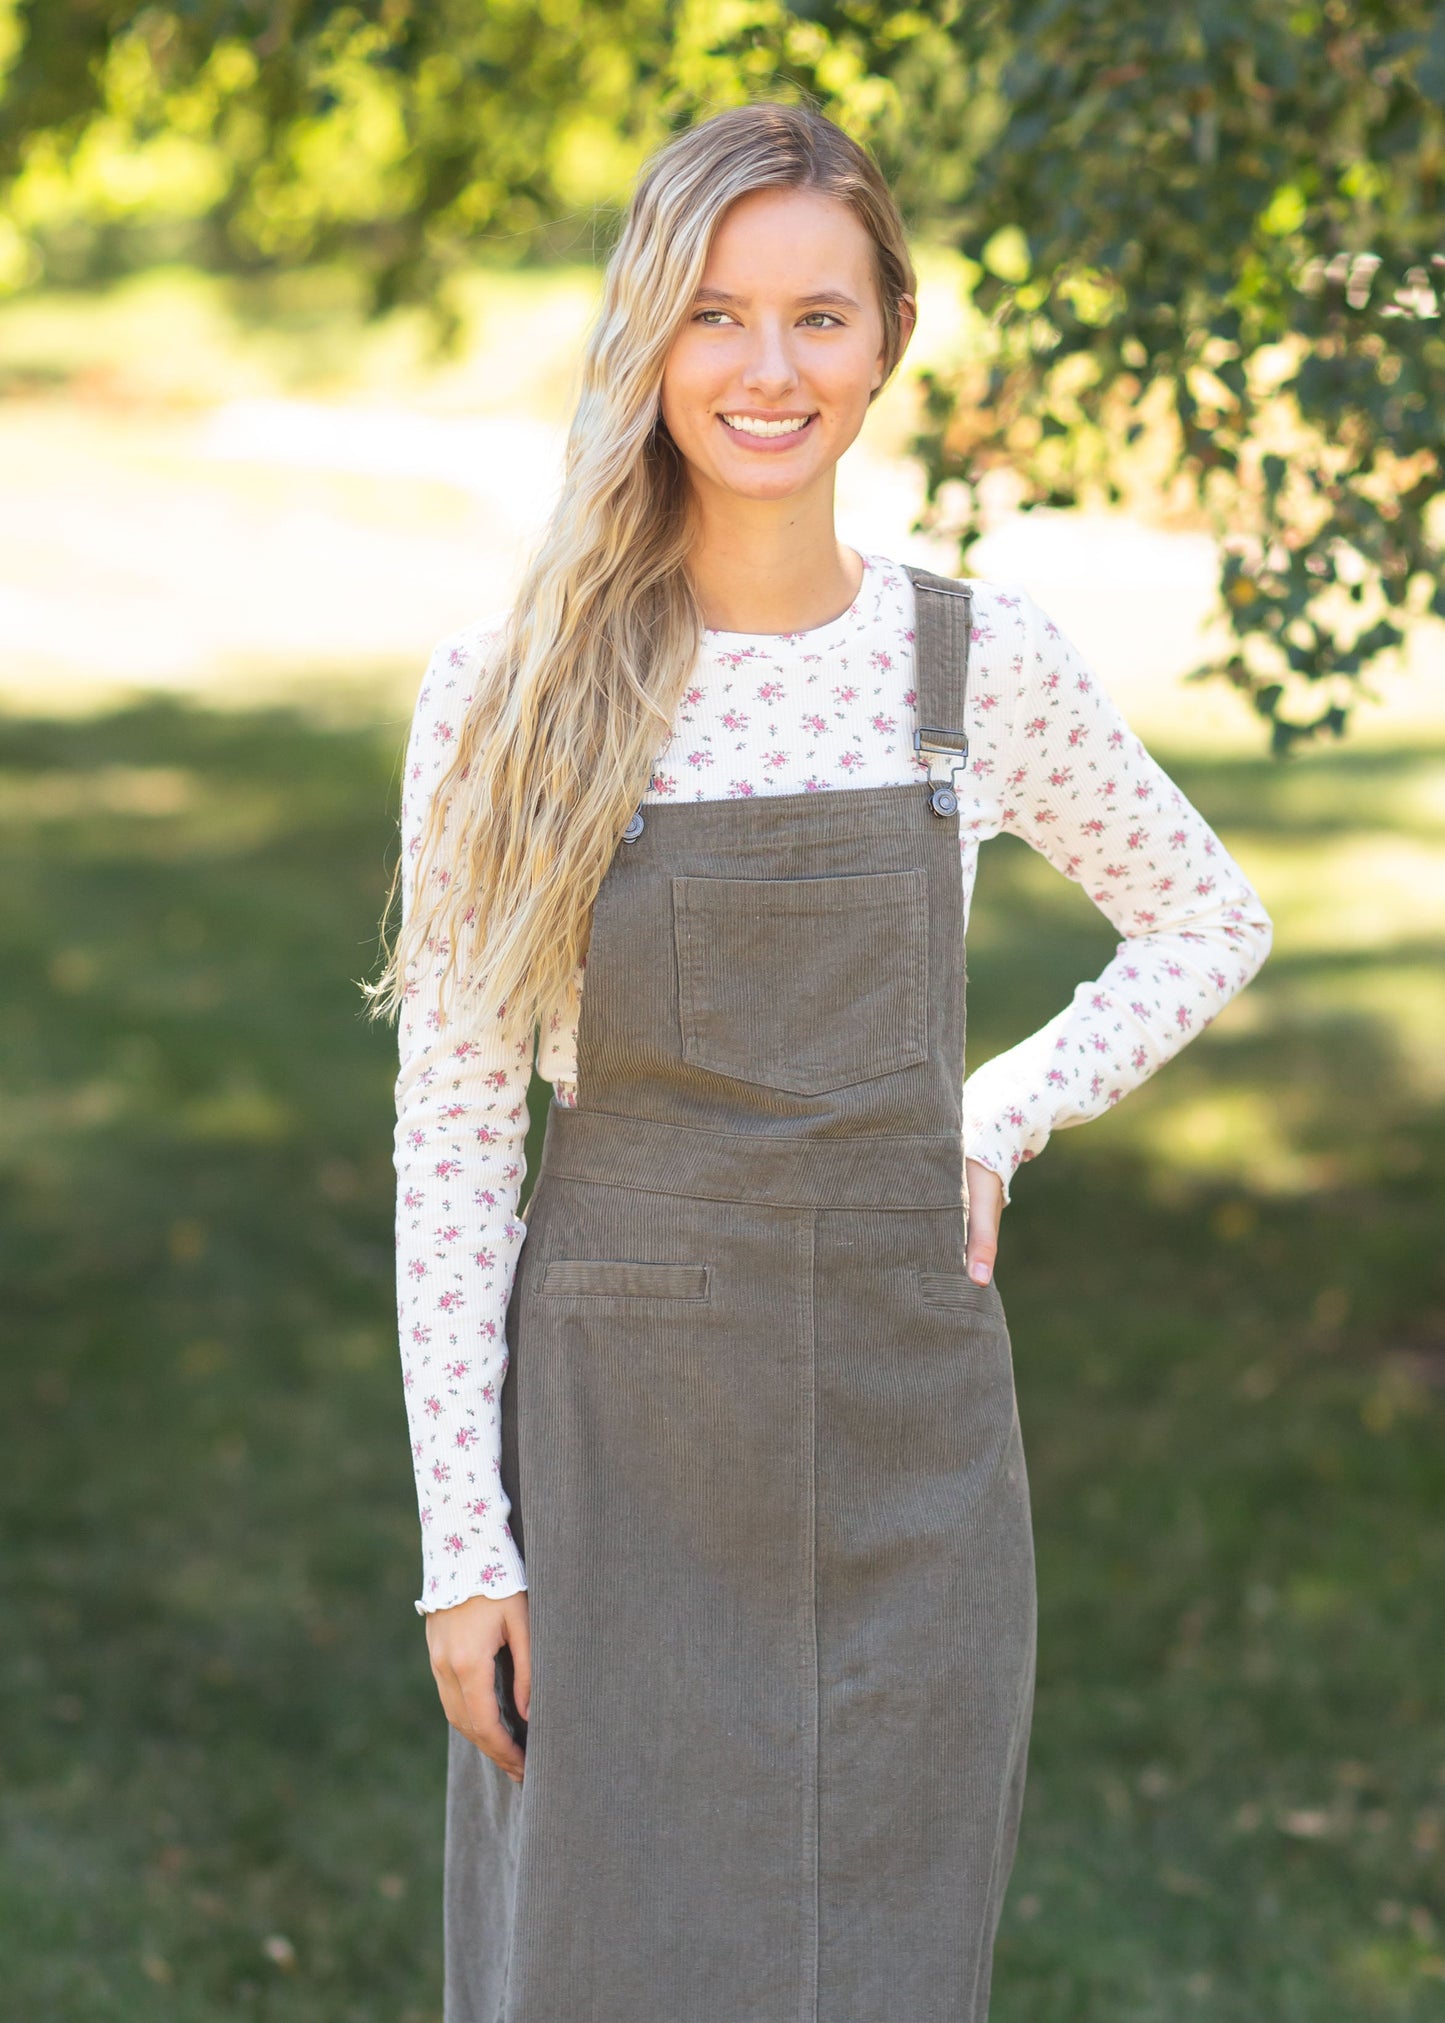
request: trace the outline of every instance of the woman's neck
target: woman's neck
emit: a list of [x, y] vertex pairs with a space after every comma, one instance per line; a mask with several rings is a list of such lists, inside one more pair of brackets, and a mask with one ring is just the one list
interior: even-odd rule
[[827, 513], [796, 513], [797, 501], [789, 501], [790, 519], [777, 514], [735, 515], [700, 514], [698, 534], [687, 560], [706, 626], [713, 630], [785, 634], [814, 629], [842, 615], [857, 598], [863, 574], [862, 559], [838, 540], [829, 499]]

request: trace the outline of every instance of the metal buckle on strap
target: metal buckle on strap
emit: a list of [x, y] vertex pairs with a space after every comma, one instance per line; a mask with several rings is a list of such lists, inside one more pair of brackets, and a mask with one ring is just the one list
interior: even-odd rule
[[[914, 751], [929, 754], [930, 802], [934, 812], [941, 816], [955, 815], [959, 807], [961, 770], [970, 746], [964, 729], [933, 725], [921, 725], [913, 732]], [[973, 585], [949, 580], [937, 580], [925, 574], [924, 581], [915, 576], [915, 586], [922, 597], [930, 595], [962, 602], [965, 608], [961, 618], [951, 612], [943, 622], [948, 645], [961, 648], [963, 693], [966, 698]], [[935, 620], [943, 616], [935, 612]]]
[[959, 774], [969, 749], [969, 742], [965, 731], [939, 727], [919, 726], [913, 733], [914, 750], [930, 754], [929, 780], [933, 782], [929, 801], [936, 815], [945, 816], [956, 814], [959, 804]]
[[962, 756], [966, 756], [969, 747], [966, 732], [960, 729], [956, 730], [939, 727], [920, 726], [913, 731], [914, 750], [955, 750]]

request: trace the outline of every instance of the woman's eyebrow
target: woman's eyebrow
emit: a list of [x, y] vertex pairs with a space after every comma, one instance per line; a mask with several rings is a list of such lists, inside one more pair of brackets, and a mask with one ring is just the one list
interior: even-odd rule
[[[856, 309], [860, 306], [854, 298], [842, 291], [826, 290], [795, 298], [793, 306], [799, 308], [824, 305]], [[713, 303], [724, 306], [740, 308], [747, 306], [747, 299], [726, 290], [714, 287], [704, 287], [696, 291], [695, 301]]]

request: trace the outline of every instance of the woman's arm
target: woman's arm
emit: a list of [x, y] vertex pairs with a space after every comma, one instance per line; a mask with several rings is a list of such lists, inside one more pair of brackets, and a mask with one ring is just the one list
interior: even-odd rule
[[[446, 1021], [439, 1000], [440, 953], [434, 965], [413, 964], [398, 1024], [399, 1073], [395, 1084], [397, 1298], [401, 1359], [423, 1542], [423, 1615], [477, 1596], [504, 1597], [527, 1587], [524, 1566], [507, 1521], [510, 1506], [500, 1478], [500, 1397], [507, 1364], [505, 1317], [525, 1226], [516, 1214], [525, 1163], [530, 1052], [524, 1043], [502, 1048], [480, 1017]], [[410, 916], [417, 854], [435, 786], [449, 761], [492, 634], [479, 626], [440, 643], [431, 658], [417, 701], [406, 753], [401, 809], [403, 910]]]
[[1019, 835], [1083, 888], [1125, 938], [1099, 977], [1078, 984], [1070, 1003], [1038, 1031], [983, 1065], [964, 1083], [965, 1137], [968, 1154], [1002, 1176], [1005, 1202], [1017, 1166], [1037, 1156], [1053, 1130], [1090, 1120], [1115, 1104], [1185, 1046], [1260, 969], [1272, 946], [1273, 924], [1259, 894], [1208, 823], [1149, 754], [1083, 656], [1031, 598], [1023, 598], [1024, 659], [1006, 734], [1001, 826]]

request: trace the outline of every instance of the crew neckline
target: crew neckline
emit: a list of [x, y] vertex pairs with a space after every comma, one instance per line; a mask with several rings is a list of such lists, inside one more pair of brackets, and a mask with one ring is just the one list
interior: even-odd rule
[[750, 632], [704, 627], [705, 642], [746, 642], [754, 646], [764, 643], [771, 651], [784, 650], [802, 645], [812, 648], [829, 642], [833, 635], [845, 632], [858, 623], [864, 602], [872, 589], [878, 558], [859, 549], [863, 567], [859, 588], [851, 604], [834, 618], [814, 627], [792, 632]]

